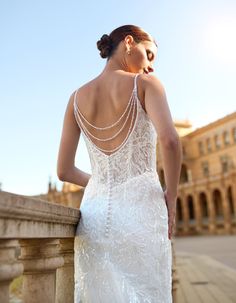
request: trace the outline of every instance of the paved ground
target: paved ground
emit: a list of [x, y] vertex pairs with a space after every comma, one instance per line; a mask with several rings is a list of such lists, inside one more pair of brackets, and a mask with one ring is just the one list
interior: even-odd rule
[[189, 252], [195, 254], [204, 254], [209, 256], [236, 270], [236, 235], [215, 235], [207, 236], [202, 236], [180, 237], [174, 237], [174, 243], [176, 252]]
[[236, 235], [231, 235], [227, 236], [203, 236], [174, 238], [174, 245], [176, 254], [176, 271], [178, 280], [175, 303], [236, 303]]

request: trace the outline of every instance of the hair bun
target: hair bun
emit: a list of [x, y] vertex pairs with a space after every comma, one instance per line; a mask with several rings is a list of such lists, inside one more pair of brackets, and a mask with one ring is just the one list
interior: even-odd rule
[[99, 39], [101, 40], [97, 41], [97, 47], [99, 51], [100, 49], [100, 55], [102, 58], [106, 58], [110, 55], [112, 48], [112, 40], [110, 36], [106, 34], [105, 34]]

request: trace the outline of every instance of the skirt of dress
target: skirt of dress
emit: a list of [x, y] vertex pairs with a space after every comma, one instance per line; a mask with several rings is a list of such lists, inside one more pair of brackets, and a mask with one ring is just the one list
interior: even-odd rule
[[81, 217], [77, 227], [74, 250], [75, 282], [74, 303], [172, 303], [172, 257], [171, 242], [168, 238], [168, 214], [163, 192], [159, 180], [142, 176], [142, 180], [133, 179], [128, 183], [122, 184], [113, 190], [110, 216], [107, 218], [107, 192], [102, 190], [94, 196], [94, 189], [90, 191], [91, 184], [86, 190], [80, 207]]

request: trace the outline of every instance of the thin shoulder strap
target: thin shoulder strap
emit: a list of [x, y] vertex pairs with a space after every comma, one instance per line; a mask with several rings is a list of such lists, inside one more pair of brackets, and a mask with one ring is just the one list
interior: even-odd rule
[[134, 80], [134, 90], [137, 95], [137, 78], [139, 75], [139, 73], [135, 75]]
[[[137, 92], [137, 78], [139, 75], [139, 73], [135, 75], [134, 80], [134, 91]], [[76, 102], [76, 97], [78, 89], [77, 89], [74, 94], [74, 106], [77, 105]]]
[[75, 107], [77, 105], [76, 102], [76, 97], [78, 89], [77, 88], [74, 94], [74, 103], [73, 101]]

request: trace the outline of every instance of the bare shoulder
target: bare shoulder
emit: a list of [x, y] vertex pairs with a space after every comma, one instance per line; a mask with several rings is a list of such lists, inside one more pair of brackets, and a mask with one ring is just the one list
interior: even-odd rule
[[146, 112], [149, 117], [152, 121], [158, 135], [159, 139], [163, 142], [169, 142], [170, 138], [176, 138], [177, 135], [171, 113], [167, 100], [164, 87], [160, 80], [154, 75], [149, 74], [145, 75], [145, 74], [140, 76], [140, 83], [144, 90], [145, 94], [145, 104]]
[[137, 81], [138, 82], [137, 87], [138, 85], [138, 95], [144, 109], [147, 113], [147, 102], [149, 101], [147, 97], [151, 94], [156, 97], [156, 100], [159, 97], [165, 97], [165, 90], [163, 85], [159, 78], [156, 75], [152, 74], [140, 74]]
[[76, 103], [78, 103], [78, 99], [79, 99], [85, 95], [87, 95], [89, 92], [89, 90], [92, 84], [94, 83], [95, 79], [92, 80], [84, 84], [73, 90], [69, 97], [69, 102], [71, 107], [75, 100]]
[[140, 81], [144, 91], [146, 91], [146, 89], [154, 89], [154, 88], [161, 93], [163, 93], [165, 91], [164, 86], [161, 81], [156, 75], [152, 74], [140, 74]]
[[92, 79], [87, 82], [83, 83], [82, 85], [78, 86], [78, 88], [73, 91], [71, 95], [74, 95], [76, 91], [77, 96], [78, 95], [87, 94], [90, 89], [94, 87], [95, 84], [96, 86], [98, 79], [98, 77], [96, 77]]

